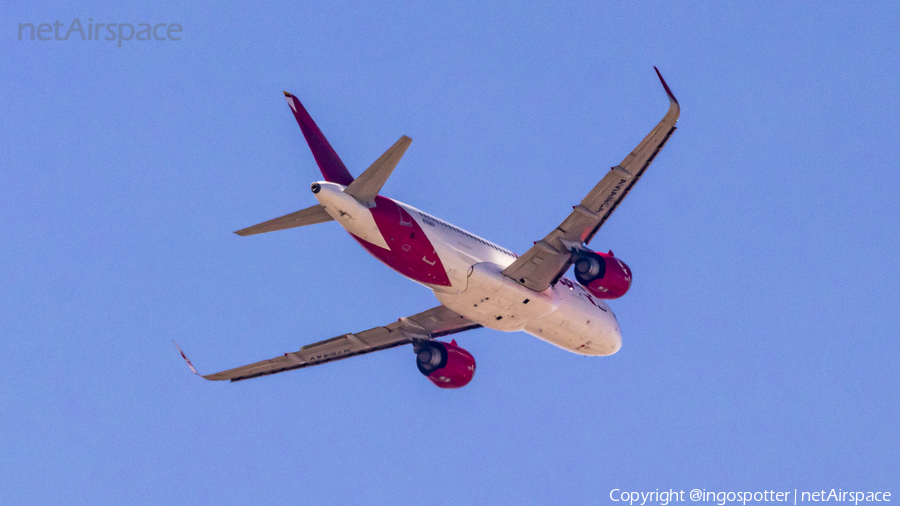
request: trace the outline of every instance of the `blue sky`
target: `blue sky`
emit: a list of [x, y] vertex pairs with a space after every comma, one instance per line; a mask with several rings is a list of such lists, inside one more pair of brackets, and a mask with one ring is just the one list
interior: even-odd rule
[[[805, 490], [886, 490], [900, 494], [900, 389], [897, 294], [900, 179], [896, 165], [900, 9], [890, 2], [804, 4], [632, 3], [237, 4], [227, 9], [212, 3], [13, 2], [0, 17], [4, 77], [0, 82], [0, 235], [0, 435], [0, 504], [232, 504], [609, 503], [610, 489]], [[170, 341], [177, 340], [203, 373], [272, 357], [321, 339], [386, 323], [437, 304], [432, 294], [372, 259], [335, 223], [245, 238], [230, 232], [314, 204], [307, 185], [320, 177], [281, 92], [298, 95], [353, 173], [358, 174], [404, 133], [415, 140], [382, 192], [521, 253], [545, 234], [661, 119], [668, 105], [652, 67], [658, 66], [683, 105], [679, 128], [648, 172], [590, 245], [624, 258], [636, 275], [630, 293], [612, 304], [624, 331], [623, 349], [612, 358], [580, 358], [526, 335], [477, 330], [457, 338], [479, 361], [474, 382], [459, 391], [440, 391], [417, 372], [411, 351], [403, 348], [236, 385], [204, 382], [190, 374]], [[180, 23], [181, 41], [18, 41], [18, 23], [69, 22], [75, 17], [107, 23]]]

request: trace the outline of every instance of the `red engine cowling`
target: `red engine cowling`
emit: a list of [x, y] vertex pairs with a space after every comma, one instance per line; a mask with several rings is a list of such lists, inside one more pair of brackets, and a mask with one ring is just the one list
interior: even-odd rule
[[459, 388], [468, 384], [473, 378], [475, 371], [475, 361], [473, 356], [467, 351], [457, 345], [455, 339], [449, 343], [437, 341], [431, 341], [421, 347], [417, 352], [417, 366], [420, 372], [427, 377], [438, 387], [448, 389]]
[[611, 250], [608, 254], [584, 250], [580, 250], [574, 260], [576, 280], [594, 296], [601, 299], [615, 299], [621, 297], [629, 290], [632, 280], [632, 274], [629, 267], [622, 261], [614, 256]]

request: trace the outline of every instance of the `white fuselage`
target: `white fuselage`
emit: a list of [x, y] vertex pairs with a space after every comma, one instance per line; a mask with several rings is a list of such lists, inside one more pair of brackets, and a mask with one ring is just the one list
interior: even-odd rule
[[[595, 298], [579, 284], [564, 277], [542, 292], [531, 291], [501, 273], [517, 258], [514, 253], [410, 206], [392, 200], [409, 214], [424, 233], [444, 267], [450, 285], [438, 285], [407, 277], [430, 288], [442, 304], [461, 315], [488, 328], [504, 331], [523, 331], [566, 350], [583, 355], [611, 355], [621, 348], [621, 334], [616, 317], [605, 301]], [[383, 231], [372, 217], [373, 209], [362, 205], [343, 191], [344, 186], [320, 181], [321, 189], [315, 196], [327, 212], [351, 234], [378, 248], [400, 247], [397, 242], [383, 235]], [[402, 273], [398, 266], [385, 261], [382, 255], [380, 260]], [[432, 260], [424, 256], [421, 260], [434, 265]]]

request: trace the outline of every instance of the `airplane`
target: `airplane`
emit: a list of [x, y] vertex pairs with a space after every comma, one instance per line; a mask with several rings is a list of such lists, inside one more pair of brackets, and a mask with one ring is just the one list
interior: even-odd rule
[[[632, 284], [632, 270], [611, 251], [603, 254], [586, 247], [647, 169], [675, 130], [681, 107], [657, 68], [653, 67], [671, 103], [666, 115], [623, 161], [612, 168], [560, 224], [521, 256], [416, 208], [378, 194], [412, 141], [404, 135], [358, 177], [354, 179], [297, 97], [287, 92], [283, 93], [325, 180], [311, 183], [311, 190], [319, 204], [234, 232], [246, 236], [334, 221], [338, 222], [366, 251], [401, 275], [432, 290], [440, 305], [389, 324], [317, 342], [278, 357], [212, 374], [201, 376], [179, 346], [178, 350], [193, 373], [206, 379], [238, 381], [299, 369], [400, 346], [412, 345], [418, 370], [439, 388], [450, 389], [466, 386], [475, 374], [475, 358], [452, 338], [449, 343], [438, 339], [481, 327], [507, 332], [522, 331], [570, 352], [587, 356], [608, 356], [620, 350], [622, 338], [618, 320], [606, 301], [624, 296]], [[574, 265], [574, 281], [564, 275]]]

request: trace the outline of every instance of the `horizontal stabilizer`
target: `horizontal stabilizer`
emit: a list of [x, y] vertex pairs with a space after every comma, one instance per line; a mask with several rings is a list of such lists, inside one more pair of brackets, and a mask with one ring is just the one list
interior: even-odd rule
[[404, 135], [363, 173], [346, 187], [345, 192], [361, 202], [373, 202], [385, 183], [411, 143], [412, 139]]
[[311, 207], [283, 216], [249, 227], [235, 232], [237, 235], [246, 236], [280, 230], [332, 221], [333, 219], [325, 210], [321, 205], [317, 204]]

